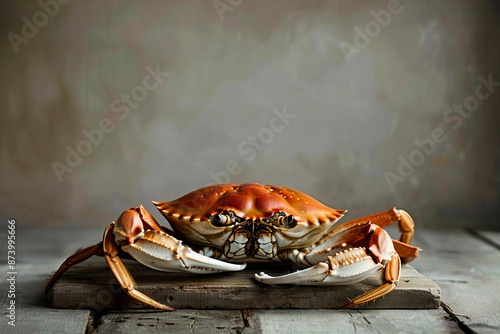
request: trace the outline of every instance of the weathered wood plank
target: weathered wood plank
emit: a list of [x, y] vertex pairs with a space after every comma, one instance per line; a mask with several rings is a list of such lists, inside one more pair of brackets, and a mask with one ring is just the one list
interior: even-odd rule
[[500, 248], [500, 232], [492, 231], [476, 231], [476, 233], [484, 238], [493, 244]]
[[463, 284], [452, 282], [440, 282], [445, 297], [444, 302], [461, 321], [470, 328], [481, 333], [500, 333], [500, 292], [499, 281], [489, 281], [479, 282], [475, 281]]
[[112, 312], [101, 317], [97, 332], [112, 333], [131, 333], [135, 334], [155, 332], [192, 333], [232, 333], [241, 332], [245, 326], [241, 311], [233, 310], [178, 310], [175, 312], [145, 312], [136, 310], [125, 313], [119, 312]]
[[432, 332], [455, 333], [462, 332], [455, 323], [447, 319], [447, 314], [442, 310], [296, 310], [251, 310], [245, 311], [246, 317], [243, 323], [240, 311], [224, 310], [179, 310], [173, 313], [141, 312], [136, 310], [123, 313], [112, 312], [103, 316], [98, 327], [99, 332], [144, 333], [153, 331], [164, 332], [187, 333], [289, 333], [371, 333], [375, 332], [386, 333], [428, 333]]
[[[249, 318], [257, 329], [263, 333], [337, 333], [341, 334], [358, 333], [463, 333], [454, 322], [447, 319], [447, 314], [441, 309], [438, 310], [254, 310], [250, 311]], [[252, 326], [248, 326], [243, 333], [248, 329], [253, 330]]]
[[371, 333], [375, 332], [382, 333], [458, 333], [462, 333], [457, 324], [450, 320], [448, 314], [442, 309], [437, 310], [357, 310], [360, 314], [369, 325], [366, 332]]
[[[371, 279], [353, 285], [343, 286], [273, 286], [261, 284], [254, 280], [254, 273], [263, 270], [271, 274], [278, 274], [290, 271], [290, 267], [277, 264], [251, 265], [249, 269], [240, 272], [206, 275], [170, 274], [152, 270], [132, 261], [126, 262], [139, 285], [139, 290], [157, 300], [162, 301], [176, 308], [216, 309], [267, 308], [337, 308], [345, 304], [348, 300], [365, 292], [379, 284], [379, 279]], [[64, 275], [60, 281], [55, 284], [50, 301], [52, 306], [59, 308], [82, 308], [113, 309], [144, 308], [142, 304], [137, 303], [123, 294], [103, 259], [94, 258], [73, 268]], [[439, 289], [435, 284], [409, 266], [404, 266], [398, 289], [384, 298], [363, 306], [365, 308], [439, 308]]]
[[[51, 272], [70, 254], [83, 244], [97, 242], [101, 238], [99, 230], [77, 227], [58, 228], [54, 227], [47, 227], [39, 228], [35, 227], [25, 228], [21, 223], [16, 228], [16, 326], [12, 327], [6, 323], [10, 320], [5, 315], [0, 318], [0, 327], [3, 333], [85, 333], [90, 315], [90, 311], [85, 309], [77, 310], [64, 310], [48, 308], [44, 296], [44, 290], [46, 282]], [[6, 306], [10, 301], [6, 293], [7, 289], [5, 275], [0, 282], [0, 304]], [[7, 266], [1, 265], [0, 272], [8, 273]], [[0, 259], [5, 264], [6, 256]]]
[[294, 309], [286, 310], [281, 309], [279, 310], [251, 310], [247, 312], [247, 319], [248, 325], [242, 333], [254, 332], [265, 333], [351, 333], [353, 326], [351, 322], [352, 318], [350, 314], [344, 311], [338, 310], [327, 310], [323, 309], [313, 310], [298, 310]]
[[[419, 271], [436, 280], [443, 290], [444, 302], [451, 307], [460, 320], [478, 332], [498, 332], [500, 295], [499, 286], [500, 268], [495, 248], [462, 231], [432, 231], [419, 229], [414, 242], [423, 249], [420, 257], [412, 263]], [[203, 332], [224, 330], [213, 326], [203, 327], [205, 322], [216, 324], [221, 323], [230, 332], [239, 332], [242, 327], [244, 333], [289, 332], [311, 332], [348, 333], [356, 331], [361, 332], [456, 332], [457, 325], [449, 320], [443, 310], [362, 310], [357, 311], [321, 310], [291, 310], [255, 310], [243, 311], [244, 318], [242, 321], [240, 311], [227, 311], [179, 310], [173, 313], [161, 313], [159, 319], [173, 320], [163, 322], [164, 331], [180, 332], [190, 332], [193, 319], [183, 318], [175, 320], [171, 317], [177, 314], [187, 315], [190, 311], [196, 313], [195, 328], [203, 328]], [[26, 266], [22, 273], [31, 273], [20, 278], [23, 298], [19, 300], [21, 307], [18, 314], [19, 326], [14, 332], [84, 332], [89, 312], [85, 310], [56, 310], [46, 308], [41, 291], [50, 271], [57, 267], [49, 257], [53, 256], [62, 259], [78, 248], [74, 241], [54, 246], [56, 239], [70, 240], [54, 232], [48, 232], [51, 236], [43, 248], [36, 242], [32, 253], [29, 243], [23, 244], [23, 263], [41, 262], [49, 265], [34, 267]], [[145, 318], [159, 313], [134, 310], [124, 313], [118, 313], [122, 318], [101, 318], [102, 326], [112, 326], [106, 322], [111, 319], [114, 324], [125, 324], [132, 323], [127, 313], [137, 313], [146, 314]], [[140, 285], [145, 283], [138, 272], [144, 270], [161, 275], [167, 275], [132, 264], [132, 270]], [[151, 326], [153, 319], [141, 319], [143, 326], [136, 326], [134, 333], [141, 329], [154, 329], [159, 325]], [[103, 309], [103, 304], [107, 299], [108, 293], [92, 297], [97, 308]], [[100, 231], [86, 242], [77, 242], [79, 246], [85, 246], [99, 240]], [[121, 292], [116, 285], [114, 278], [110, 277], [108, 289]], [[224, 321], [226, 312], [234, 312], [234, 325], [230, 320]], [[96, 265], [106, 267], [102, 259], [93, 259]], [[210, 318], [202, 317], [203, 312], [212, 312]], [[0, 321], [0, 328], [9, 328], [4, 322]], [[107, 269], [101, 267], [101, 271], [110, 274]], [[57, 248], [57, 252], [49, 251], [48, 248]], [[4, 292], [4, 285], [0, 284], [0, 289]], [[205, 279], [209, 276], [198, 277]]]
[[[15, 300], [16, 304], [15, 315], [15, 327], [8, 325], [9, 318], [6, 317], [6, 308], [9, 304], [11, 299], [8, 299], [7, 292], [9, 290], [4, 274], [0, 284], [0, 303], [3, 309], [3, 314], [0, 318], [0, 326], [2, 333], [85, 333], [90, 313], [88, 310], [68, 310], [52, 309], [48, 308], [43, 296], [43, 292], [48, 270], [47, 265], [17, 264], [16, 267], [17, 271], [15, 287]], [[7, 273], [7, 266], [3, 265], [0, 268], [0, 272]]]
[[464, 231], [452, 230], [437, 230], [429, 231], [420, 231], [415, 237], [415, 243], [423, 249], [420, 258], [413, 263], [418, 270], [436, 281], [442, 289], [442, 300], [465, 325], [472, 329], [482, 333], [500, 333], [500, 254], [497, 248], [475, 237]]
[[424, 252], [436, 252], [445, 253], [454, 252], [469, 253], [487, 252], [495, 249], [494, 247], [472, 236], [467, 231], [459, 229], [417, 229], [415, 235], [414, 240], [414, 244], [422, 248]]

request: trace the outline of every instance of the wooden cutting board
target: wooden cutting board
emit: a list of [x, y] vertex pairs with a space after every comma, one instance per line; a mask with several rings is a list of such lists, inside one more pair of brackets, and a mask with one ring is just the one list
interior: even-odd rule
[[[338, 308], [348, 302], [349, 298], [353, 298], [375, 287], [381, 280], [375, 277], [353, 285], [331, 286], [265, 285], [254, 280], [254, 273], [263, 271], [271, 275], [276, 275], [292, 272], [298, 269], [287, 265], [273, 263], [257, 264], [249, 264], [245, 271], [205, 275], [175, 274], [156, 271], [129, 260], [124, 261], [138, 285], [138, 290], [158, 301], [173, 307], [183, 309], [261, 309], [296, 308], [312, 309], [321, 308]], [[129, 298], [120, 288], [104, 259], [95, 257], [70, 269], [54, 286], [47, 298], [50, 305], [56, 308], [88, 308], [97, 310], [112, 309], [130, 309], [145, 308], [145, 306]], [[438, 308], [440, 303], [440, 289], [434, 282], [419, 273], [412, 266], [404, 265], [400, 282], [396, 290], [385, 297], [361, 306], [361, 308], [382, 309], [427, 309]]]

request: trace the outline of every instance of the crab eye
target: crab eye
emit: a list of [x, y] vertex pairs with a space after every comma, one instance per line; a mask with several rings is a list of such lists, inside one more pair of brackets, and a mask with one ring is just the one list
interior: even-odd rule
[[281, 227], [285, 228], [290, 229], [295, 227], [297, 223], [291, 214], [287, 216], [283, 216], [278, 219], [278, 222]]
[[216, 214], [210, 217], [210, 223], [215, 226], [224, 226], [231, 222], [231, 221], [227, 215], [217, 214]]

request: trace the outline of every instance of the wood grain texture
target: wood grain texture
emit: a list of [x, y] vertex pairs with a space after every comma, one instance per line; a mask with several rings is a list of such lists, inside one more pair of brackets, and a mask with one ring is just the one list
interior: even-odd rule
[[498, 247], [500, 250], [500, 232], [496, 231], [476, 231], [477, 234], [486, 239], [486, 241], [490, 242], [494, 245]]
[[140, 311], [137, 310], [125, 313], [121, 312], [114, 312], [107, 314], [101, 318], [98, 327], [98, 333], [131, 333], [135, 334], [156, 332], [189, 333], [234, 333], [242, 330], [245, 326], [241, 311], [233, 310], [178, 310], [175, 312], [160, 312]]
[[[47, 307], [43, 294], [45, 279], [48, 269], [48, 265], [24, 264], [16, 265], [17, 273], [15, 287], [15, 298], [16, 304], [15, 323], [15, 327], [8, 325], [9, 318], [6, 317], [6, 308], [12, 299], [8, 298], [7, 292], [11, 288], [7, 286], [6, 278], [0, 281], [0, 303], [3, 311], [0, 320], [0, 333], [45, 333], [49, 334], [56, 333], [85, 333], [90, 314], [89, 310], [51, 309]], [[5, 265], [0, 265], [0, 272], [7, 273], [9, 268]]]
[[489, 244], [469, 233], [461, 230], [434, 230], [416, 234], [415, 243], [424, 249], [421, 258], [413, 264], [420, 271], [437, 282], [442, 290], [442, 300], [450, 309], [453, 314], [467, 327], [481, 333], [500, 333], [500, 252], [496, 247]]
[[[179, 309], [173, 313], [131, 309], [124, 312], [111, 312], [101, 317], [96, 316], [96, 327], [89, 326], [90, 330], [101, 332], [123, 332], [160, 331], [181, 333], [200, 332], [285, 333], [309, 332], [314, 333], [346, 333], [365, 332], [402, 333], [435, 332], [454, 333], [461, 330], [442, 308], [431, 310], [378, 310], [286, 309], [246, 309], [248, 304], [239, 302], [240, 310], [219, 310]], [[480, 333], [494, 333], [499, 331], [500, 307], [500, 265], [496, 248], [467, 232], [456, 230], [420, 230], [415, 236], [415, 243], [423, 249], [419, 258], [412, 263], [420, 272], [435, 280], [442, 289], [442, 301], [452, 309], [454, 315], [466, 327]], [[23, 253], [23, 263], [19, 265], [19, 279], [17, 287], [19, 291], [18, 325], [12, 330], [7, 325], [3, 316], [0, 320], [0, 328], [5, 332], [32, 333], [84, 333], [91, 313], [87, 310], [51, 309], [43, 299], [43, 287], [50, 274], [67, 255], [78, 248], [75, 244], [88, 245], [87, 239], [83, 242], [72, 237], [69, 229], [67, 235], [48, 232], [51, 238], [43, 247], [38, 243], [28, 242], [36, 237], [31, 231], [26, 234], [20, 232], [20, 249]], [[102, 312], [112, 293], [122, 294], [113, 277], [108, 276], [107, 289], [88, 299]], [[131, 268], [140, 286], [147, 282], [142, 276], [167, 275], [133, 264]], [[104, 276], [111, 275], [102, 258], [96, 258], [87, 264], [93, 266]], [[0, 289], [5, 292], [6, 284], [0, 281]], [[76, 266], [74, 270], [86, 271], [84, 266]], [[56, 243], [58, 239], [68, 241], [63, 245]], [[0, 301], [5, 304], [6, 296], [2, 295]], [[72, 280], [77, 288], [80, 280]], [[193, 278], [207, 280], [209, 276]], [[3, 265], [0, 270], [7, 272]], [[67, 291], [70, 296], [74, 291]]]
[[[348, 300], [369, 290], [380, 283], [378, 279], [373, 278], [357, 284], [344, 286], [274, 286], [261, 284], [254, 280], [254, 273], [262, 270], [273, 275], [292, 271], [290, 267], [279, 264], [253, 264], [243, 271], [230, 273], [207, 275], [192, 275], [164, 273], [147, 268], [133, 261], [125, 261], [138, 285], [139, 290], [157, 300], [176, 308], [215, 309], [244, 309], [261, 308], [267, 309], [286, 308], [337, 308], [345, 304]], [[132, 309], [145, 307], [125, 296], [102, 258], [94, 258], [71, 269], [55, 284], [49, 301], [53, 307], [60, 308]], [[385, 297], [361, 307], [366, 308], [438, 308], [440, 300], [440, 291], [436, 284], [414, 270], [411, 266], [405, 265], [398, 289]]]
[[385, 333], [463, 333], [455, 323], [447, 319], [447, 314], [442, 310], [310, 310], [275, 310], [178, 310], [174, 312], [155, 312], [139, 310], [129, 310], [125, 312], [111, 312], [105, 315], [100, 319], [98, 327], [99, 332], [139, 333], [160, 332], [193, 333], [243, 333], [247, 334], [258, 333], [333, 333], [345, 334], [365, 332], [370, 333], [376, 332]]
[[438, 310], [326, 310], [253, 310], [248, 312], [250, 316], [247, 320], [248, 326], [245, 330], [267, 333], [337, 333], [341, 334], [358, 333], [456, 333], [463, 333], [456, 324], [446, 319], [447, 315], [442, 309]]

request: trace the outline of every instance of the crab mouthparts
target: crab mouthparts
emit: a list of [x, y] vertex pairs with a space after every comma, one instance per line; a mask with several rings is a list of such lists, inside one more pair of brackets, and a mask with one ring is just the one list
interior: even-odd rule
[[224, 255], [229, 259], [233, 259], [235, 260], [248, 258], [265, 259], [270, 259], [276, 256], [277, 252], [277, 247], [276, 238], [271, 227], [265, 223], [252, 221], [246, 221], [235, 229], [228, 239], [224, 247]]

